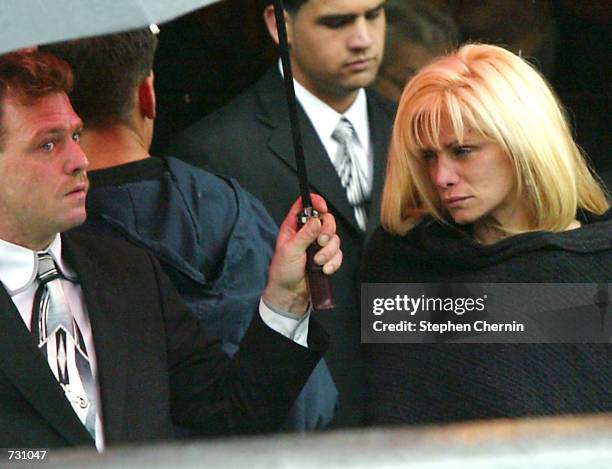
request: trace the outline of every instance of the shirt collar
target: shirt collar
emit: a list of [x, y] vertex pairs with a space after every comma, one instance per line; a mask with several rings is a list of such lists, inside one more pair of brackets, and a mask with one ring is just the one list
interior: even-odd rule
[[[294, 85], [296, 97], [310, 120], [318, 135], [331, 138], [333, 132], [341, 117], [347, 118], [352, 125], [356, 133], [360, 145], [367, 150], [369, 145], [369, 131], [366, 94], [363, 88], [359, 89], [357, 96], [354, 102], [344, 114], [340, 114], [327, 104], [314, 95], [294, 79]], [[282, 69], [279, 61], [279, 66], [282, 76]]]
[[363, 147], [367, 149], [369, 140], [369, 131], [367, 107], [367, 102], [365, 90], [362, 87], [358, 92], [358, 94], [354, 102], [348, 110], [343, 115], [350, 121], [354, 128], [360, 143]]
[[[38, 267], [38, 263], [37, 252], [1, 239], [0, 240], [0, 280], [11, 296], [15, 295], [28, 288], [35, 280]], [[42, 251], [50, 253], [62, 274], [68, 278], [73, 279], [75, 278], [74, 272], [66, 264], [62, 258], [62, 242], [61, 237], [58, 233], [47, 249]]]

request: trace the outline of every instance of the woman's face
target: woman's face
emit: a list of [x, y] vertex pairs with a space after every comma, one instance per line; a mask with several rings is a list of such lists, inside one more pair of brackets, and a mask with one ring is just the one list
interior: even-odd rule
[[524, 219], [524, 209], [516, 194], [516, 180], [512, 163], [509, 157], [504, 153], [499, 145], [486, 139], [470, 129], [466, 129], [463, 143], [459, 144], [449, 121], [442, 122], [440, 140], [441, 148], [425, 147], [421, 155], [427, 167], [429, 176], [440, 198], [442, 204], [456, 223], [467, 224], [473, 223], [477, 225], [481, 221], [492, 218], [503, 227], [519, 227]]

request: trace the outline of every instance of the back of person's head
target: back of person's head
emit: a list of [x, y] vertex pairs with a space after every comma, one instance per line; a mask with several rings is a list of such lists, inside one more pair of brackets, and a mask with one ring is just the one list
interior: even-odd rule
[[285, 0], [283, 3], [284, 9], [292, 15], [295, 15], [304, 4], [305, 4], [310, 0]]
[[156, 35], [148, 29], [139, 30], [98, 37], [74, 40], [40, 47], [62, 58], [72, 66], [75, 77], [74, 88], [70, 96], [74, 108], [88, 128], [108, 127], [117, 124], [128, 124], [135, 104], [136, 90], [139, 85], [152, 71], [157, 41]]
[[388, 0], [385, 4], [385, 11], [387, 22], [387, 41], [392, 44], [405, 39], [425, 46], [433, 51], [448, 49], [457, 47], [460, 37], [459, 29], [452, 17], [431, 3], [420, 0]]
[[[518, 54], [535, 65], [540, 72], [550, 79], [555, 76], [557, 55], [564, 53], [558, 50], [560, 35], [554, 13], [553, 3], [561, 2], [548, 0], [532, 1], [486, 0], [454, 0], [447, 2], [450, 12], [457, 23], [462, 35], [462, 42], [481, 42], [499, 45]], [[584, 10], [588, 9], [584, 2], [576, 2]]]
[[387, 24], [385, 52], [375, 87], [385, 96], [395, 101], [398, 99], [405, 84], [420, 68], [439, 55], [449, 52], [458, 46], [460, 37], [459, 30], [452, 17], [431, 3], [419, 0], [388, 0], [385, 4], [385, 11]]
[[56, 93], [69, 93], [73, 84], [73, 76], [69, 65], [64, 61], [50, 54], [37, 50], [28, 50], [10, 53], [0, 56], [0, 144], [2, 140], [3, 129], [2, 125], [4, 108], [4, 100], [9, 96], [16, 98], [20, 102], [27, 104], [45, 96]]
[[497, 144], [511, 160], [516, 178], [518, 200], [524, 201], [532, 230], [562, 231], [573, 221], [579, 208], [602, 214], [608, 207], [605, 194], [590, 172], [586, 161], [574, 141], [564, 112], [550, 87], [534, 68], [521, 58], [501, 47], [481, 44], [468, 44], [451, 54], [437, 60], [422, 69], [407, 85], [401, 97], [394, 126], [382, 206], [382, 223], [388, 231], [404, 235], [423, 215], [430, 215], [440, 220], [446, 219], [441, 202], [429, 177], [422, 153], [428, 144], [440, 149], [441, 120], [448, 120], [460, 145], [469, 130]]

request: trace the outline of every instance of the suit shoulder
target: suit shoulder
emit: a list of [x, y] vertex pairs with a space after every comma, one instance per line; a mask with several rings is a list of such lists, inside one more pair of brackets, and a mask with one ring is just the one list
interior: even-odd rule
[[187, 136], [194, 136], [199, 139], [206, 138], [203, 134], [204, 129], [208, 132], [211, 139], [219, 139], [212, 135], [216, 132], [243, 132], [245, 126], [255, 122], [255, 115], [262, 101], [271, 100], [275, 101], [279, 93], [284, 97], [284, 90], [280, 74], [272, 67], [256, 81], [222, 107], [194, 123], [179, 135], [179, 139], [183, 139]]
[[375, 106], [377, 108], [385, 114], [392, 119], [394, 120], [397, 109], [397, 104], [394, 102], [386, 98], [371, 88], [367, 88], [367, 93], [368, 101], [371, 106]]
[[99, 258], [112, 257], [116, 259], [123, 259], [124, 261], [136, 259], [144, 260], [151, 257], [148, 252], [125, 239], [114, 236], [109, 233], [102, 232], [96, 227], [98, 225], [85, 223], [62, 234], [63, 239], [67, 241], [70, 245], [75, 245], [90, 258]]
[[255, 85], [251, 86], [220, 108], [197, 121], [189, 126], [175, 138], [175, 143], [180, 143], [186, 140], [193, 138], [200, 140], [209, 138], [219, 139], [218, 133], [227, 130], [231, 130], [251, 119], [251, 112], [255, 107], [256, 100]]

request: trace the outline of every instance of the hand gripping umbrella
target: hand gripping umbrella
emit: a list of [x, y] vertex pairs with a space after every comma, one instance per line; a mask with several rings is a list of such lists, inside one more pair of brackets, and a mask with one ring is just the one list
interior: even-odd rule
[[[311, 201], [300, 128], [294, 87], [290, 61], [288, 43], [283, 11], [284, 7], [283, 0], [274, 0], [274, 5], [280, 52], [291, 126], [298, 179], [303, 208], [298, 220], [302, 226], [311, 218], [319, 216], [318, 212], [313, 209]], [[316, 242], [307, 249], [307, 277], [313, 306], [315, 310], [322, 310], [335, 308], [330, 278], [323, 273], [322, 268], [315, 264], [313, 258], [318, 249]]]

